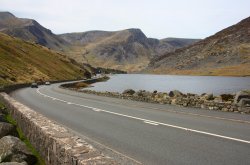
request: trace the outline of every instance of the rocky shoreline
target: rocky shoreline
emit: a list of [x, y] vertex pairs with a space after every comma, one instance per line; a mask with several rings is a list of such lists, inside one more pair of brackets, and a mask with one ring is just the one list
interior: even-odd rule
[[0, 106], [0, 165], [32, 165], [36, 164], [38, 160], [36, 156], [32, 153], [25, 143], [20, 139], [20, 134], [17, 130], [17, 127], [11, 122], [7, 119], [8, 112], [6, 108], [4, 106]]
[[145, 102], [151, 103], [168, 104], [176, 105], [185, 107], [202, 108], [202, 109], [215, 110], [227, 112], [232, 112], [246, 114], [250, 114], [250, 91], [240, 91], [236, 94], [224, 94], [217, 96], [212, 95], [214, 94], [207, 94], [205, 93], [200, 95], [189, 93], [185, 94], [177, 90], [172, 91], [168, 92], [159, 92], [155, 91], [151, 92], [143, 90], [135, 91], [132, 89], [126, 89], [123, 93], [113, 92], [99, 92], [91, 90], [87, 90], [83, 89], [73, 89], [79, 92], [83, 92], [84, 93], [117, 98]]

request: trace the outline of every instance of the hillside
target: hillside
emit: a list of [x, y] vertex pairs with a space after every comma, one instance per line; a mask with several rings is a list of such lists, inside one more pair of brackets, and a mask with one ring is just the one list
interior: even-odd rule
[[75, 62], [60, 54], [50, 50], [45, 47], [18, 39], [12, 37], [2, 33], [0, 33], [0, 85], [20, 83], [37, 81], [54, 80], [64, 80], [82, 78], [86, 71], [80, 68]]
[[238, 76], [250, 76], [250, 16], [237, 24], [227, 28], [213, 35], [190, 46], [184, 48], [178, 49], [176, 51], [164, 54], [164, 55], [154, 59], [152, 59], [148, 67], [145, 71], [147, 72], [161, 74], [180, 74], [203, 75], [215, 75]]
[[150, 59], [163, 53], [175, 50], [177, 48], [189, 45], [191, 41], [195, 42], [197, 40], [190, 40], [190, 42], [184, 42], [185, 39], [172, 39], [160, 40], [151, 38], [147, 38], [145, 34], [139, 29], [128, 29], [124, 30], [111, 32], [103, 31], [92, 31], [81, 33], [69, 33], [60, 35], [61, 38], [68, 42], [72, 45], [65, 53], [69, 55], [78, 61], [82, 62], [86, 62], [94, 66], [99, 67], [110, 68], [128, 71], [131, 72], [138, 71], [144, 68], [149, 63]]
[[133, 72], [140, 71], [146, 67], [151, 59], [168, 52], [174, 51], [175, 49], [187, 46], [198, 40], [174, 38], [169, 38], [161, 40], [151, 38], [147, 38], [145, 34], [139, 29], [129, 29], [118, 31], [109, 32], [107, 31], [93, 31], [78, 33], [70, 33], [58, 35], [53, 34], [49, 29], [47, 29], [34, 20], [30, 19], [18, 18], [8, 12], [0, 12], [0, 32], [28, 41], [42, 45], [54, 50], [59, 51], [69, 57], [74, 59], [79, 63], [87, 63], [92, 65], [95, 67], [99, 67], [115, 69]]
[[56, 35], [52, 33], [49, 29], [47, 29], [42, 26], [37, 22], [34, 20], [30, 19], [18, 18], [16, 17], [12, 14], [8, 12], [0, 12], [0, 32], [2, 32], [11, 36], [12, 36], [23, 39], [24, 40], [34, 42], [52, 49], [57, 50], [61, 50], [69, 45], [68, 43]]
[[116, 69], [132, 71], [140, 70], [140, 68], [144, 66], [148, 63], [152, 53], [154, 52], [150, 46], [147, 41], [147, 37], [138, 29], [129, 29], [115, 32], [93, 31], [82, 33], [75, 34], [77, 33], [62, 35], [60, 36], [69, 42], [74, 45], [70, 49], [66, 54], [76, 55], [72, 57], [78, 61], [85, 61], [90, 64], [97, 67], [111, 68]]
[[161, 56], [159, 55], [164, 55], [165, 53], [172, 52], [177, 49], [180, 48], [191, 45], [196, 42], [200, 41], [200, 39], [194, 39], [178, 38], [167, 38], [159, 40], [159, 45], [158, 43], [155, 49], [158, 55]]

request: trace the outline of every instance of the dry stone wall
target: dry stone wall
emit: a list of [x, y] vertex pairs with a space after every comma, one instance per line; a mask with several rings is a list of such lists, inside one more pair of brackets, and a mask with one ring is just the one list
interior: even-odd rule
[[25, 135], [30, 141], [31, 143], [41, 155], [44, 158], [47, 165], [75, 165], [98, 164], [118, 164], [115, 160], [102, 154], [102, 153], [83, 140], [77, 136], [73, 134], [67, 129], [50, 120], [47, 118], [15, 100], [5, 93], [0, 93], [0, 101], [4, 102], [9, 110], [11, 115], [16, 121], [18, 125], [22, 130]]

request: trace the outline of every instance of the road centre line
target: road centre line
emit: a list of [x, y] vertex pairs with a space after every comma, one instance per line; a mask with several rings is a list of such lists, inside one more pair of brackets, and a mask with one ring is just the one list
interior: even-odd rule
[[149, 124], [154, 125], [160, 125], [158, 123], [147, 121], [146, 120], [143, 122]]
[[[230, 118], [221, 117], [217, 116], [213, 116], [207, 115], [196, 113], [188, 112], [184, 112], [173, 110], [164, 109], [160, 108], [152, 107], [146, 107], [143, 105], [130, 105], [131, 107], [146, 108], [156, 110], [168, 112], [172, 113], [188, 115], [199, 117], [210, 118], [220, 120], [222, 120], [234, 122], [250, 124], [250, 121], [236, 119]], [[111, 101], [108, 103], [113, 103], [121, 105], [126, 105], [119, 102], [115, 101]], [[64, 93], [66, 92], [60, 92], [62, 91], [54, 90], [60, 93], [65, 94], [72, 96], [76, 96], [75, 95]], [[93, 101], [101, 101], [103, 100], [95, 99], [90, 99]], [[79, 97], [84, 99], [86, 100], [90, 100], [89, 98], [83, 97]]]
[[[101, 112], [105, 112], [111, 114], [128, 118], [142, 121], [149, 124], [149, 123], [153, 124], [161, 125], [169, 127], [183, 130], [191, 132], [200, 133], [198, 134], [203, 134], [220, 138], [231, 140], [244, 143], [250, 144], [250, 141], [245, 140], [231, 137], [221, 135], [208, 132], [202, 131], [197, 130], [175, 125], [169, 124], [164, 123], [151, 120], [141, 118], [128, 115], [123, 114], [110, 111], [109, 111], [102, 109], [97, 108], [84, 105], [71, 102], [72, 105], [74, 105], [87, 108], [96, 111]], [[50, 98], [53, 100], [55, 100], [67, 103], [69, 102], [67, 101], [50, 96], [42, 93], [40, 91], [43, 87], [36, 90], [38, 94], [42, 95], [42, 96]]]

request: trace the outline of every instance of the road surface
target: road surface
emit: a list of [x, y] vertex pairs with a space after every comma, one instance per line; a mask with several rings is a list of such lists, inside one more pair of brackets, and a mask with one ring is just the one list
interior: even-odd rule
[[67, 90], [58, 88], [59, 84], [55, 84], [47, 86], [39, 86], [39, 88], [26, 88], [15, 91], [11, 94], [15, 99], [39, 112], [49, 118], [73, 130], [79, 135], [91, 141], [106, 147], [121, 155], [125, 155], [129, 159], [134, 160], [140, 163], [145, 164], [178, 165], [182, 164], [189, 165], [213, 165], [218, 164], [233, 165], [237, 164], [244, 165], [250, 165], [250, 115], [245, 115], [232, 113], [180, 107], [168, 105], [152, 104], [92, 95]]

